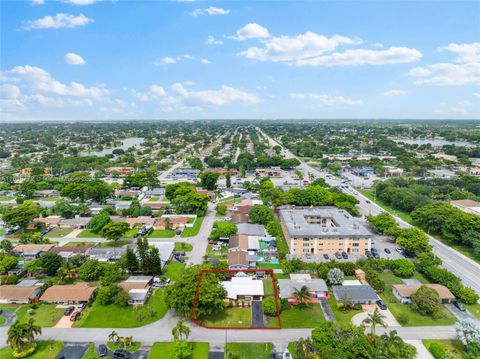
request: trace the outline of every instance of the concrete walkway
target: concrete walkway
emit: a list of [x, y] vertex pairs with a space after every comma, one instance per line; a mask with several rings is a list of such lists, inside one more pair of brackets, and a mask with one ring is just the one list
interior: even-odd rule
[[434, 359], [434, 358], [423, 344], [424, 343], [420, 340], [406, 340], [407, 343], [413, 345], [417, 350], [417, 354], [416, 359]]

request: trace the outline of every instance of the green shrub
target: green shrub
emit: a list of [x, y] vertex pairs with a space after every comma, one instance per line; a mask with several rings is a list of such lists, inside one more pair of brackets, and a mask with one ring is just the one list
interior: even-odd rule
[[31, 356], [35, 351], [37, 346], [35, 342], [33, 342], [31, 347], [23, 351], [19, 351], [15, 349], [12, 352], [13, 357], [16, 358], [25, 358]]
[[432, 355], [435, 359], [444, 359], [446, 356], [446, 352], [444, 346], [439, 343], [434, 342], [429, 345], [428, 349]]
[[397, 321], [402, 325], [404, 325], [408, 324], [409, 320], [409, 318], [407, 314], [405, 313], [399, 313], [397, 316]]

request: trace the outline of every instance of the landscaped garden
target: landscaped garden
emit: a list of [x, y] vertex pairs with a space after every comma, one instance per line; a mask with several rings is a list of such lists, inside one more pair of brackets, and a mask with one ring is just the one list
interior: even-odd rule
[[130, 328], [142, 326], [156, 321], [162, 318], [168, 310], [164, 298], [164, 291], [161, 289], [157, 289], [144, 306], [135, 308], [129, 305], [125, 307], [113, 304], [107, 305], [102, 305], [95, 301], [91, 306], [86, 308], [73, 327], [88, 328], [107, 328], [111, 327], [124, 328]]
[[183, 231], [182, 232], [181, 237], [189, 237], [196, 236], [198, 233], [200, 229], [204, 219], [204, 217], [198, 217], [192, 227], [185, 227]]
[[251, 311], [250, 307], [231, 307], [220, 310], [215, 313], [205, 317], [198, 318], [198, 322], [205, 326], [210, 327], [235, 328], [246, 328], [251, 327]]
[[35, 324], [41, 327], [51, 327], [55, 325], [60, 319], [63, 315], [64, 309], [60, 308], [56, 308], [56, 304], [34, 304], [21, 307], [16, 313], [17, 317], [20, 322], [27, 322], [30, 318], [34, 318]]
[[268, 359], [273, 348], [272, 343], [227, 343], [225, 350], [225, 356], [227, 359], [231, 355], [236, 358], [243, 359]]
[[[149, 354], [148, 359], [166, 358], [171, 358], [173, 351], [174, 342], [156, 342], [152, 347]], [[209, 343], [199, 342], [191, 343], [193, 350], [193, 352], [189, 359], [207, 359], [209, 350]]]
[[[27, 357], [30, 359], [49, 359], [56, 358], [57, 356], [63, 348], [64, 344], [62, 342], [50, 341], [39, 341], [35, 343], [37, 344], [36, 349], [34, 353], [30, 356]], [[12, 354], [12, 349], [9, 347], [5, 347], [0, 350], [0, 358], [5, 359], [16, 359]]]

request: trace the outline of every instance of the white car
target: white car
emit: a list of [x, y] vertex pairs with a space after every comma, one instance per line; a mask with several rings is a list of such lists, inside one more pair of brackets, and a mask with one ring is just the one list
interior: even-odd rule
[[399, 247], [398, 247], [397, 246], [396, 251], [401, 254], [405, 251], [401, 248]]
[[288, 351], [287, 351], [283, 353], [282, 359], [292, 359], [291, 353]]

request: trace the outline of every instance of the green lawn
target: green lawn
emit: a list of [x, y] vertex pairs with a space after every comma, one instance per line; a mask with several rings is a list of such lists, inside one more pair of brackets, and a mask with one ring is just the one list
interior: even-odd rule
[[58, 201], [61, 198], [57, 196], [53, 196], [51, 197], [33, 197], [32, 200], [37, 201], [54, 202]]
[[170, 238], [175, 237], [175, 231], [173, 230], [167, 229], [169, 230], [153, 230], [148, 236], [148, 237], [155, 238]]
[[243, 308], [241, 307], [235, 307], [229, 308], [220, 311], [207, 317], [199, 318], [199, 322], [206, 326], [213, 327], [220, 327], [227, 328], [232, 327], [243, 328], [247, 328], [251, 327], [251, 309], [248, 307]]
[[34, 319], [36, 324], [42, 327], [51, 327], [55, 325], [60, 319], [63, 315], [64, 309], [60, 308], [56, 308], [56, 304], [39, 304], [37, 309], [33, 309], [33, 313], [28, 313], [29, 309], [31, 309], [29, 305], [25, 306], [19, 309], [16, 313], [18, 318], [21, 322], [25, 322], [32, 318]]
[[269, 277], [265, 279], [263, 279], [264, 296], [272, 296], [274, 295], [273, 280]]
[[96, 242], [81, 242], [71, 241], [73, 242], [69, 242], [64, 245], [67, 246], [84, 246], [92, 244], [96, 244]]
[[[149, 354], [149, 359], [165, 358], [166, 359], [171, 358], [173, 345], [173, 342], [158, 342], [153, 345]], [[199, 342], [191, 343], [193, 347], [193, 354], [187, 359], [207, 359], [209, 350], [209, 343]]]
[[183, 271], [185, 267], [185, 263], [181, 263], [176, 261], [171, 261], [164, 269], [164, 275], [174, 281], [180, 276]]
[[297, 359], [295, 348], [295, 346], [293, 342], [290, 342], [287, 347], [289, 352], [291, 353], [292, 357], [292, 359]]
[[275, 264], [263, 262], [258, 262], [257, 265], [257, 269], [280, 269], [282, 268], [280, 264]]
[[355, 310], [353, 309], [346, 312], [341, 311], [337, 306], [337, 302], [333, 295], [328, 298], [328, 303], [329, 303], [337, 321], [339, 324], [346, 325], [351, 324], [351, 318], [355, 315], [362, 312], [362, 310]]
[[[447, 325], [455, 324], [456, 320], [454, 316], [447, 309], [443, 309], [443, 317], [437, 320], [434, 319], [428, 316], [424, 316], [411, 310], [411, 306], [407, 304], [401, 304], [392, 292], [392, 284], [402, 284], [401, 279], [390, 272], [385, 272], [378, 275], [386, 282], [385, 291], [379, 295], [385, 302], [397, 321], [399, 316], [405, 316], [408, 318], [408, 322], [402, 325], [409, 326], [424, 326]], [[428, 282], [420, 274], [416, 274], [414, 277], [423, 283]]]
[[158, 289], [149, 299], [145, 306], [136, 308], [131, 306], [123, 307], [116, 305], [101, 305], [95, 301], [90, 308], [89, 306], [74, 325], [74, 327], [89, 328], [130, 328], [143, 326], [158, 320], [164, 316], [168, 310], [164, 300], [164, 293], [162, 289]]
[[2, 316], [0, 316], [0, 325], [3, 325], [6, 321], [6, 319]]
[[95, 350], [95, 345], [92, 343], [91, 343], [88, 348], [86, 352], [84, 354], [82, 358], [83, 359], [97, 359], [98, 357]]
[[56, 228], [54, 229], [45, 236], [49, 237], [63, 237], [72, 232], [72, 229], [62, 228]]
[[0, 236], [4, 234], [5, 234], [5, 230], [4, 229], [0, 229]]
[[198, 217], [193, 226], [194, 227], [185, 227], [183, 231], [182, 232], [181, 237], [189, 237], [196, 236], [198, 233], [200, 229], [204, 219], [204, 217]]
[[100, 234], [96, 233], [94, 233], [90, 230], [86, 229], [84, 230], [78, 234], [76, 238], [102, 238]]
[[325, 321], [325, 317], [319, 303], [311, 303], [303, 307], [301, 306], [291, 306], [287, 309], [285, 309], [281, 312], [281, 316], [282, 328], [312, 328], [316, 327], [319, 323]]
[[[131, 346], [127, 349], [125, 349], [132, 353], [133, 353], [138, 350], [139, 350], [141, 346], [141, 342], [134, 341]], [[107, 347], [111, 350], [114, 351], [118, 349], [123, 349], [123, 347], [119, 346], [117, 342], [110, 341], [107, 343]]]
[[16, 199], [13, 197], [0, 197], [0, 202], [4, 201], [7, 202], [5, 201], [10, 201]]
[[160, 201], [160, 197], [150, 197], [148, 201], [151, 202], [153, 202]]
[[[64, 345], [62, 342], [48, 341], [37, 341], [37, 347], [33, 355], [27, 357], [30, 359], [50, 359], [55, 358], [62, 349]], [[12, 355], [12, 351], [10, 347], [6, 347], [1, 349], [0, 350], [0, 358], [5, 359], [14, 359], [14, 356]]]
[[239, 359], [268, 359], [273, 347], [272, 343], [227, 343], [225, 350], [225, 357], [228, 358], [229, 353], [236, 354]]
[[452, 356], [448, 358], [455, 359], [461, 359], [463, 355], [464, 353], [465, 355], [465, 348], [461, 341], [457, 340], [422, 340], [423, 343], [428, 350], [429, 346], [433, 343], [437, 343], [443, 346], [444, 349], [449, 352]]
[[175, 251], [183, 251], [187, 252], [192, 251], [193, 247], [191, 244], [183, 242], [176, 242], [175, 245]]
[[18, 308], [20, 307], [20, 305], [14, 304], [0, 304], [0, 310], [4, 311], [8, 311], [13, 312]]
[[112, 241], [102, 242], [100, 243], [100, 247], [104, 248], [117, 247], [122, 247], [130, 243], [127, 241], [121, 240], [117, 240], [119, 241]]
[[207, 247], [206, 256], [210, 258], [215, 258], [221, 261], [225, 261], [227, 260], [228, 248], [227, 246], [222, 246], [220, 251], [215, 251], [212, 249], [212, 245], [209, 244]]
[[476, 317], [478, 319], [480, 319], [480, 304], [476, 303], [478, 304], [468, 305], [466, 305], [466, 307], [470, 313]]

